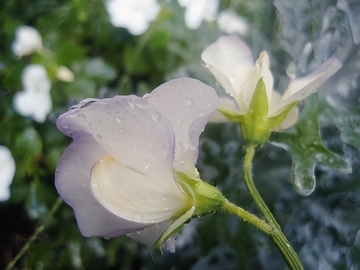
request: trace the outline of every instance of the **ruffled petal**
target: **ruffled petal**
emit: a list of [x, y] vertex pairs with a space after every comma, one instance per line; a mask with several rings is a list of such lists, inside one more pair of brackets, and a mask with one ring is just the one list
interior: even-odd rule
[[[68, 112], [60, 116], [57, 121], [58, 128], [64, 133], [74, 138], [83, 134], [91, 134], [94, 138], [105, 150], [109, 154], [120, 163], [130, 168], [146, 175], [155, 181], [161, 181], [165, 179], [169, 179], [169, 175], [172, 175], [174, 154], [174, 133], [168, 119], [165, 117], [145, 99], [134, 96], [116, 96], [109, 99], [98, 100], [94, 99], [86, 100], [75, 106]], [[178, 187], [173, 179], [172, 183], [175, 187]]]
[[127, 236], [138, 242], [142, 243], [146, 245], [151, 246], [155, 243], [171, 224], [171, 221], [168, 221], [157, 224], [151, 226], [137, 231], [129, 234]]
[[88, 237], [93, 236], [97, 236], [112, 237], [120, 235], [127, 234], [146, 227], [146, 224], [127, 221], [116, 216], [103, 207], [94, 197], [90, 187], [90, 176], [91, 170], [94, 165], [106, 152], [95, 140], [91, 135], [84, 135], [76, 138], [72, 144], [68, 147], [59, 161], [55, 175], [55, 185], [62, 199], [74, 209], [77, 222], [80, 230], [83, 235]]
[[159, 86], [150, 94], [144, 97], [164, 115], [169, 119], [175, 134], [176, 144], [174, 167], [177, 171], [182, 171], [193, 177], [196, 172], [195, 166], [198, 156], [198, 147], [199, 137], [210, 117], [217, 107], [218, 98], [214, 89], [197, 80], [188, 78], [180, 78], [168, 82]]
[[273, 89], [273, 79], [272, 75], [270, 71], [270, 62], [267, 54], [264, 50], [260, 55], [255, 64], [255, 67], [249, 72], [247, 77], [244, 80], [241, 86], [243, 90], [240, 92], [241, 96], [240, 100], [239, 107], [242, 111], [248, 112], [253, 95], [255, 91], [256, 86], [259, 80], [262, 78], [265, 85], [268, 100], [271, 100]]
[[290, 127], [296, 123], [299, 114], [299, 110], [298, 107], [293, 107], [288, 113], [286, 117], [281, 124], [278, 130], [279, 131], [286, 129]]
[[92, 191], [95, 197], [104, 207], [114, 214], [120, 217], [131, 221], [143, 223], [159, 223], [177, 217], [190, 206], [190, 201], [185, 195], [180, 188], [174, 185], [172, 174], [168, 175], [168, 179], [152, 179], [148, 176], [126, 166], [118, 162], [109, 155], [104, 155], [94, 166], [91, 173], [91, 185]]
[[[242, 105], [242, 96], [241, 92], [247, 90], [242, 87], [244, 80], [248, 77], [248, 73], [254, 68], [254, 62], [251, 51], [247, 45], [238, 38], [234, 36], [221, 36], [217, 41], [205, 49], [202, 54], [201, 57], [204, 63], [205, 67], [209, 69], [216, 79], [226, 91], [230, 95], [235, 98], [239, 105]], [[241, 113], [245, 115], [246, 111], [242, 108], [240, 107]]]
[[319, 66], [316, 70], [305, 76], [291, 81], [288, 87], [283, 96], [281, 101], [278, 106], [273, 108], [273, 114], [281, 110], [288, 105], [294, 102], [303, 100], [307, 97], [313, 93], [317, 91], [321, 84], [322, 84], [342, 67], [342, 64], [337, 58], [333, 57], [328, 60]]

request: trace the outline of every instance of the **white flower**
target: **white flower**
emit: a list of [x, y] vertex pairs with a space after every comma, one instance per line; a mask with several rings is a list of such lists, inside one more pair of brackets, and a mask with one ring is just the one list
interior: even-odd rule
[[31, 65], [28, 65], [24, 70], [22, 74], [23, 91], [16, 93], [14, 97], [13, 104], [14, 108], [20, 115], [32, 117], [35, 121], [40, 122], [44, 122], [48, 113], [52, 110], [52, 102], [50, 94], [51, 83], [47, 76], [45, 68], [40, 65], [35, 64]]
[[186, 26], [190, 29], [195, 29], [199, 28], [203, 20], [210, 21], [215, 20], [217, 13], [219, 4], [219, 0], [178, 0], [180, 6], [186, 8], [185, 15], [185, 20]]
[[15, 40], [12, 44], [12, 47], [13, 53], [19, 57], [33, 53], [33, 52], [41, 49], [42, 47], [42, 41], [41, 37], [39, 33], [35, 28], [27, 26], [21, 26], [19, 27], [18, 27], [15, 33]]
[[10, 198], [10, 190], [9, 188], [12, 182], [15, 172], [15, 162], [9, 150], [9, 149], [4, 146], [0, 146], [0, 201], [4, 201]]
[[160, 9], [159, 3], [155, 0], [105, 0], [105, 6], [108, 13], [111, 24], [117, 27], [121, 27], [125, 28], [133, 35], [141, 35], [148, 29], [150, 22], [154, 20], [157, 16]]
[[[281, 95], [273, 89], [273, 78], [269, 68], [270, 68], [269, 58], [266, 52], [261, 52], [258, 60], [254, 63], [251, 51], [245, 43], [235, 36], [222, 36], [214, 43], [204, 50], [201, 57], [206, 67], [209, 69], [216, 79], [231, 97], [225, 97], [220, 100], [219, 108], [227, 111], [235, 115], [245, 115], [248, 113], [250, 104], [258, 81], [262, 78], [265, 85], [268, 102], [268, 119], [278, 115], [291, 105], [304, 99], [313, 93], [316, 92], [320, 85], [341, 68], [342, 64], [337, 58], [333, 57], [328, 60], [306, 76], [292, 80], [285, 91], [283, 95]], [[288, 127], [295, 123], [297, 119], [297, 110], [295, 107], [287, 116], [279, 128], [283, 129]]]
[[237, 34], [245, 36], [244, 35], [248, 34], [249, 28], [249, 26], [246, 20], [231, 10], [225, 10], [220, 13], [220, 14], [217, 20], [217, 23], [219, 30], [227, 34]]
[[81, 233], [86, 237], [97, 236], [112, 237], [126, 234], [136, 240], [148, 244], [153, 244], [166, 229], [186, 213], [183, 221], [178, 221], [180, 225], [190, 218], [196, 207], [189, 196], [180, 186], [175, 172], [180, 172], [194, 179], [199, 179], [195, 164], [197, 160], [199, 136], [217, 104], [217, 96], [212, 88], [194, 79], [182, 78], [167, 82], [142, 98], [135, 96], [117, 96], [107, 99], [86, 99], [58, 118], [57, 126], [63, 133], [73, 138], [73, 142], [67, 149], [59, 161], [55, 176], [57, 189], [63, 200], [73, 207]]

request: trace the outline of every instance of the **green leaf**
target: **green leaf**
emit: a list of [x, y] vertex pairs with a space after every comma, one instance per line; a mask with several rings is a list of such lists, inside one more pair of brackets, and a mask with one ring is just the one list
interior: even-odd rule
[[297, 124], [286, 133], [274, 133], [270, 140], [273, 144], [283, 148], [288, 151], [292, 158], [292, 182], [295, 189], [298, 193], [305, 196], [310, 194], [315, 190], [316, 182], [314, 171], [315, 165], [320, 164], [335, 169], [347, 172], [351, 171], [349, 165], [345, 159], [325, 147], [322, 141], [320, 133], [320, 127], [319, 120], [321, 113], [327, 109], [329, 105], [325, 102], [318, 99], [317, 97], [313, 96], [307, 100], [302, 115]]

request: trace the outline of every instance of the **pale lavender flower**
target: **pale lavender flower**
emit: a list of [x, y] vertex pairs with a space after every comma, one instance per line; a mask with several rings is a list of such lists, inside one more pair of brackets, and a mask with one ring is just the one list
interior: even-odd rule
[[174, 171], [180, 171], [192, 178], [198, 178], [198, 173], [195, 167], [198, 155], [198, 147], [199, 137], [204, 127], [217, 105], [217, 96], [212, 88], [194, 79], [180, 78], [163, 84], [142, 98], [132, 95], [115, 97], [101, 100], [97, 99], [86, 99], [58, 118], [57, 125], [62, 132], [73, 139], [73, 143], [68, 147], [58, 163], [56, 174], [56, 187], [62, 198], [74, 209], [78, 225], [82, 234], [87, 237], [94, 236], [112, 237], [126, 234], [136, 240], [146, 244], [153, 244], [174, 220], [193, 207], [189, 198], [174, 179]]

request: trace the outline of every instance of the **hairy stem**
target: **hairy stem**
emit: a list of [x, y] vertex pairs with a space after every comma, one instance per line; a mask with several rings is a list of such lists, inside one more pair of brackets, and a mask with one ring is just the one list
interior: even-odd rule
[[299, 270], [304, 269], [301, 262], [298, 257], [298, 256], [290, 244], [286, 237], [282, 231], [280, 226], [267, 206], [257, 190], [254, 184], [252, 174], [252, 166], [253, 158], [255, 154], [255, 145], [247, 145], [246, 152], [244, 162], [244, 171], [245, 181], [248, 189], [252, 197], [260, 210], [264, 216], [267, 222], [273, 229], [269, 236], [275, 244], [282, 255], [287, 264], [290, 269]]

